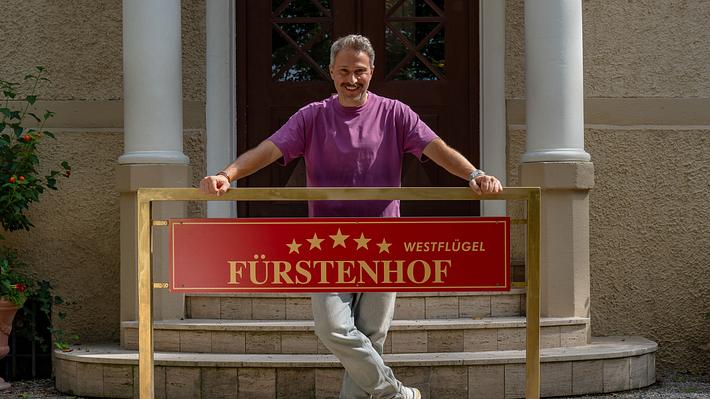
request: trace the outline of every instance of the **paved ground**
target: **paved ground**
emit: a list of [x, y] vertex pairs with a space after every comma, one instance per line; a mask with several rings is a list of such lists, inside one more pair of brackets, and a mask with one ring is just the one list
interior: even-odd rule
[[[698, 377], [679, 374], [660, 377], [658, 382], [652, 386], [644, 389], [615, 394], [580, 396], [575, 397], [575, 399], [599, 399], [603, 398], [630, 399], [710, 399], [710, 376]], [[63, 395], [59, 393], [54, 389], [52, 380], [34, 380], [30, 381], [22, 381], [13, 383], [13, 387], [5, 391], [0, 391], [0, 398], [25, 399], [84, 399], [79, 397]]]

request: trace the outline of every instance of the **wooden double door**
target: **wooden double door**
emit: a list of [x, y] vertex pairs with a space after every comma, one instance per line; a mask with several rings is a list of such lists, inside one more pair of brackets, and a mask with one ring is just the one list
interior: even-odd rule
[[[397, 99], [411, 106], [438, 135], [477, 165], [479, 160], [479, 78], [478, 1], [457, 0], [237, 0], [237, 151], [242, 153], [258, 144], [279, 128], [294, 112], [308, 103], [324, 99], [336, 92], [328, 72], [330, 46], [336, 38], [353, 33], [363, 34], [371, 40], [376, 53], [374, 74], [369, 90], [379, 95]], [[432, 162], [423, 163], [408, 154], [403, 164], [402, 181], [404, 186], [461, 186], [465, 184], [461, 179], [450, 175]], [[302, 159], [284, 167], [274, 164], [240, 182], [240, 186], [263, 187], [305, 186], [305, 167]], [[478, 204], [473, 202], [412, 201], [402, 203], [402, 216], [461, 216], [478, 214]], [[307, 216], [306, 203], [262, 202], [245, 202], [238, 205], [239, 217]]]

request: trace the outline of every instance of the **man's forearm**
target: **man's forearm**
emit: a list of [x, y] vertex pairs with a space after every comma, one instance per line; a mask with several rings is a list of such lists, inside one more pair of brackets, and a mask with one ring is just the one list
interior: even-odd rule
[[436, 139], [429, 144], [422, 153], [450, 173], [463, 179], [467, 180], [470, 173], [477, 169], [464, 156], [454, 149], [450, 147], [441, 139]]
[[256, 147], [239, 156], [236, 160], [222, 170], [226, 176], [230, 181], [234, 181], [250, 175], [267, 166], [282, 157], [283, 155], [279, 148], [271, 141], [265, 140]]

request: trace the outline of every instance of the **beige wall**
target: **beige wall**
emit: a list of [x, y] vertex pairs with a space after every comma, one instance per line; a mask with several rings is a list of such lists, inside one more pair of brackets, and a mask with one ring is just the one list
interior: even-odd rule
[[[9, 234], [8, 244], [18, 247], [33, 270], [56, 286], [58, 294], [70, 303], [62, 307], [68, 318], [60, 324], [67, 332], [78, 334], [83, 342], [119, 340], [119, 209], [115, 170], [118, 156], [123, 153], [122, 80], [122, 1], [69, 0], [60, 2], [45, 0], [4, 0], [2, 8], [12, 11], [12, 18], [7, 19], [3, 28], [3, 45], [0, 49], [0, 79], [19, 80], [35, 65], [46, 65], [52, 82], [40, 92], [41, 110], [50, 109], [58, 113], [48, 128], [58, 136], [56, 141], [49, 141], [42, 148], [42, 165], [46, 168], [66, 159], [73, 167], [71, 179], [61, 181], [59, 191], [46, 193], [39, 203], [31, 208], [31, 218], [36, 226], [32, 231]], [[204, 174], [205, 20], [203, 0], [185, 0], [182, 7], [183, 43], [184, 150], [190, 159], [194, 182]], [[201, 215], [202, 205], [190, 204], [190, 215]]]
[[[660, 346], [657, 362], [660, 369], [688, 370], [707, 373], [710, 362], [710, 322], [703, 315], [710, 311], [710, 262], [708, 258], [710, 243], [710, 135], [710, 77], [710, 32], [706, 28], [710, 13], [710, 2], [699, 0], [665, 2], [613, 0], [609, 1], [584, 1], [585, 146], [595, 165], [595, 186], [591, 193], [590, 221], [591, 301], [592, 331], [595, 336], [618, 335], [640, 335], [657, 341]], [[517, 183], [519, 162], [525, 143], [524, 98], [525, 94], [523, 0], [508, 0], [507, 77], [509, 183]]]
[[[14, 75], [21, 79], [25, 72], [36, 65], [44, 65], [49, 69], [52, 82], [42, 93], [42, 97], [57, 100], [113, 101], [122, 99], [122, 2], [118, 0], [64, 0], [60, 1], [40, 0], [2, 0], [3, 17], [3, 45], [0, 49], [0, 76], [4, 77]], [[196, 101], [204, 101], [205, 83], [205, 23], [204, 0], [182, 0], [183, 98]]]

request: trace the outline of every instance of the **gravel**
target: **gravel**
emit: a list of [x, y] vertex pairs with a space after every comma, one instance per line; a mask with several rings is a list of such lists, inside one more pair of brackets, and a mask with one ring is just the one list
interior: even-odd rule
[[[577, 396], [572, 398], [578, 399], [591, 398], [597, 399], [606, 398], [631, 399], [710, 399], [710, 376], [697, 376], [676, 373], [659, 376], [657, 383], [649, 387], [643, 389], [618, 393], [598, 395]], [[25, 399], [85, 399], [81, 397], [61, 394], [54, 389], [53, 380], [49, 379], [42, 380], [16, 381], [9, 390], [0, 391], [0, 398]]]

